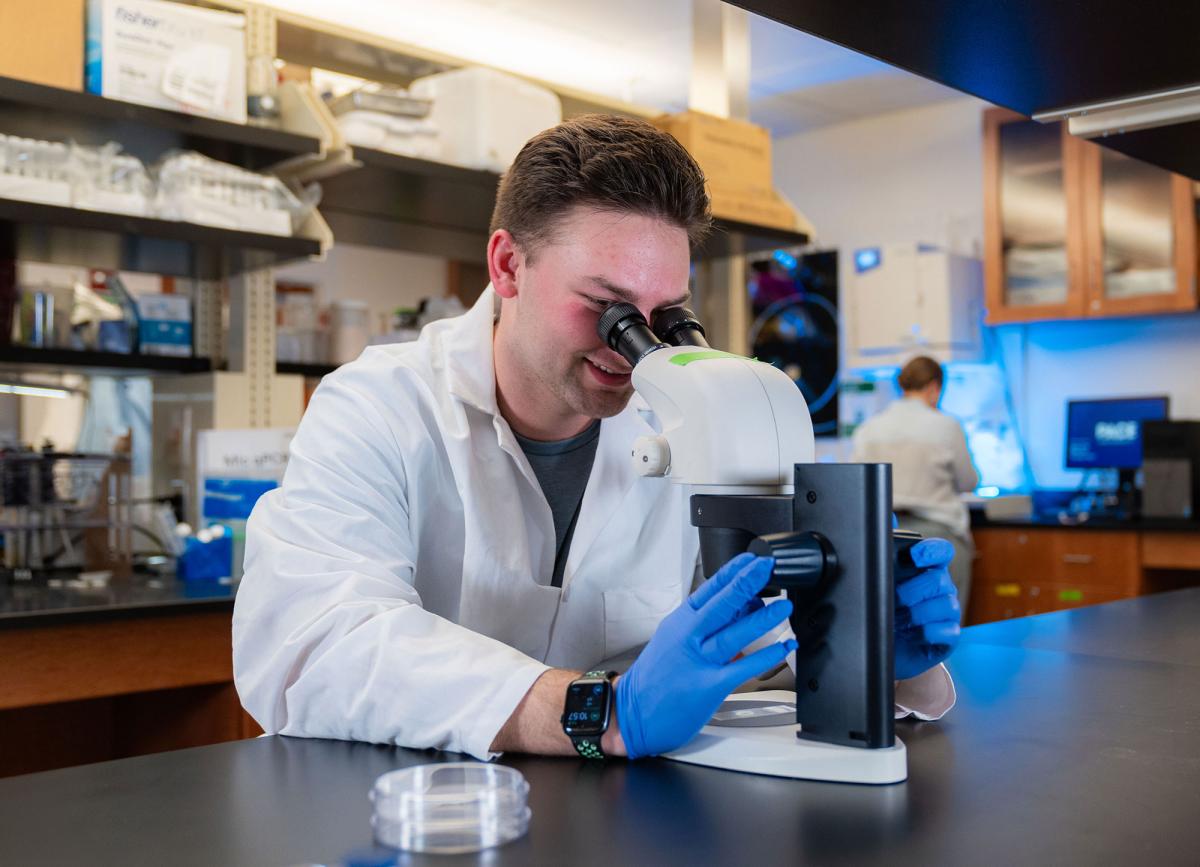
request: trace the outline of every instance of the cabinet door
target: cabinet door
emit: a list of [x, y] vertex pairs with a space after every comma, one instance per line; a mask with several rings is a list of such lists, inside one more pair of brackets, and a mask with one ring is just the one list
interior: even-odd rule
[[1087, 311], [1090, 316], [1123, 315], [1188, 310], [1196, 308], [1196, 227], [1195, 204], [1191, 180], [1098, 145], [1082, 142], [1085, 221], [1087, 248]]
[[1063, 530], [1048, 531], [1053, 534], [1053, 567], [1045, 577], [1059, 584], [1112, 595], [1116, 598], [1135, 595], [1140, 591], [1141, 579], [1138, 539], [1136, 532], [1115, 531]]
[[996, 109], [984, 112], [984, 204], [985, 282], [989, 324], [1029, 320], [1076, 318], [1084, 315], [1085, 261], [1082, 217], [1081, 150], [1083, 142], [1067, 133], [1064, 124], [1041, 124], [1006, 110]]

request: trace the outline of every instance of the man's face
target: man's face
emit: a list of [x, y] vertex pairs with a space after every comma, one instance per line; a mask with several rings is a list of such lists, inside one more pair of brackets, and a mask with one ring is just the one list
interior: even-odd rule
[[558, 227], [555, 239], [537, 248], [518, 278], [518, 296], [505, 304], [501, 317], [514, 316], [512, 350], [526, 377], [535, 379], [564, 405], [558, 408], [592, 418], [610, 417], [622, 411], [632, 394], [629, 363], [599, 340], [596, 329], [600, 313], [611, 303], [624, 300], [637, 306], [649, 323], [655, 311], [688, 301], [689, 247], [686, 231], [662, 220], [634, 214], [609, 212], [580, 206]]

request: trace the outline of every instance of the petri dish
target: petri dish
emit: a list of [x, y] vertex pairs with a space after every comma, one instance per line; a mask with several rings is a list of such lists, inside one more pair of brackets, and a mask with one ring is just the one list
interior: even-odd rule
[[531, 813], [527, 803], [529, 784], [518, 770], [499, 765], [477, 762], [455, 762], [424, 765], [388, 772], [377, 779], [369, 795], [373, 805], [372, 826], [376, 840], [384, 845], [405, 851], [448, 854], [474, 852], [504, 844], [523, 836], [527, 831]]

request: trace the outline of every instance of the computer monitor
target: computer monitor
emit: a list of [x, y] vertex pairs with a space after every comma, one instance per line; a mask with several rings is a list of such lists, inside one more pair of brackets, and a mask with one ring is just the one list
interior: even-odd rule
[[1066, 467], [1076, 469], [1116, 469], [1130, 472], [1142, 466], [1142, 443], [1141, 422], [1168, 419], [1169, 399], [1165, 396], [1068, 401], [1067, 419]]

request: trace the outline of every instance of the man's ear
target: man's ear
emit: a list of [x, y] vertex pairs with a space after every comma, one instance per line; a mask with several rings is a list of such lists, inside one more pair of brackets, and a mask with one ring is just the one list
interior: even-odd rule
[[508, 230], [500, 229], [492, 234], [488, 242], [487, 257], [489, 276], [494, 289], [501, 298], [508, 299], [516, 298], [517, 292], [517, 278], [520, 271], [524, 266], [524, 257]]

